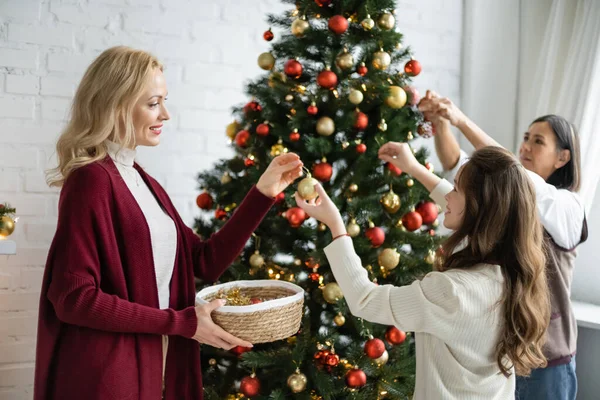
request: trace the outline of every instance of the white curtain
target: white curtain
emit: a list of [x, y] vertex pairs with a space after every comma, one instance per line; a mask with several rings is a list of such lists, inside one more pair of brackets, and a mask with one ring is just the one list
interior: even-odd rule
[[521, 38], [519, 94], [517, 102], [518, 126], [518, 140], [530, 122], [535, 118], [542, 115], [552, 113], [564, 116], [578, 128], [581, 140], [582, 162], [582, 187], [580, 191], [589, 213], [600, 176], [600, 0], [524, 0], [521, 4]]

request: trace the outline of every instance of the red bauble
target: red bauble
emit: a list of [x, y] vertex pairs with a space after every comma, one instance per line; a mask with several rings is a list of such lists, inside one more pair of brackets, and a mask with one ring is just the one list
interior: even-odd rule
[[290, 132], [289, 139], [294, 142], [300, 140], [300, 133], [299, 133], [296, 131], [295, 131], [291, 133]]
[[364, 63], [362, 63], [358, 66], [357, 67], [357, 72], [360, 76], [364, 76], [367, 74], [368, 70], [368, 69]]
[[324, 182], [329, 181], [331, 177], [333, 172], [332, 167], [329, 163], [325, 162], [320, 163], [313, 166], [313, 174], [314, 178], [322, 182]]
[[246, 352], [248, 352], [252, 350], [252, 348], [248, 347], [238, 346], [234, 346], [230, 351], [235, 354], [239, 356]]
[[236, 134], [235, 139], [236, 144], [241, 147], [247, 147], [249, 143], [250, 137], [250, 133], [246, 130], [241, 130]]
[[257, 304], [262, 303], [262, 300], [258, 298], [251, 298], [250, 300], [251, 304]]
[[269, 134], [270, 128], [268, 124], [266, 123], [260, 123], [256, 128], [256, 134], [262, 136], [266, 136]]
[[349, 24], [347, 19], [341, 15], [335, 15], [329, 19], [328, 24], [329, 29], [336, 34], [340, 35], [344, 33], [348, 28]]
[[397, 345], [403, 343], [406, 338], [406, 333], [393, 326], [390, 326], [387, 330], [385, 335], [386, 341], [392, 345]]
[[263, 36], [264, 40], [269, 41], [271, 41], [274, 37], [274, 35], [271, 29], [269, 29], [263, 33]]
[[253, 159], [247, 158], [244, 161], [244, 163], [246, 167], [250, 167], [255, 165], [255, 161]]
[[244, 395], [251, 398], [257, 396], [260, 391], [260, 382], [256, 376], [252, 375], [251, 376], [247, 376], [242, 379], [240, 385], [240, 392]]
[[415, 211], [411, 211], [404, 215], [402, 219], [402, 223], [405, 228], [409, 231], [414, 231], [418, 229], [422, 226], [423, 221], [421, 215]]
[[318, 110], [317, 106], [313, 103], [311, 105], [307, 107], [307, 113], [312, 116], [313, 116], [317, 115], [318, 111]]
[[368, 125], [368, 117], [365, 113], [358, 111], [357, 111], [355, 115], [355, 119], [354, 128], [361, 131], [366, 129]]
[[328, 350], [319, 350], [314, 354], [313, 358], [321, 363], [325, 363], [326, 356], [327, 357], [330, 353], [330, 351]]
[[285, 193], [283, 192], [279, 193], [275, 198], [275, 202], [277, 203], [281, 203], [285, 198]]
[[330, 5], [332, 1], [333, 0], [315, 0], [315, 3], [321, 7], [325, 7]]
[[317, 270], [320, 266], [321, 265], [317, 262], [311, 257], [307, 259], [304, 264], [308, 269], [312, 270], [316, 268]]
[[390, 172], [396, 176], [400, 176], [402, 174], [402, 170], [391, 163], [387, 163], [387, 167]]
[[252, 112], [258, 112], [262, 111], [262, 108], [259, 103], [255, 101], [251, 101], [244, 106], [243, 110], [245, 114], [248, 114]]
[[417, 60], [411, 59], [405, 65], [404, 70], [407, 75], [412, 76], [416, 76], [420, 74], [421, 70], [421, 65]]
[[215, 212], [215, 218], [216, 218], [220, 220], [225, 220], [227, 217], [227, 212], [220, 208], [218, 208]]
[[416, 207], [416, 212], [420, 214], [422, 218], [422, 223], [429, 225], [433, 223], [437, 219], [438, 215], [438, 208], [436, 204], [432, 202], [427, 201], [420, 204]]
[[301, 64], [301, 63], [294, 59], [290, 59], [285, 63], [284, 67], [284, 71], [286, 75], [293, 78], [297, 78], [301, 76], [302, 74], [303, 68]]
[[295, 228], [299, 227], [306, 220], [307, 216], [304, 210], [298, 207], [293, 207], [286, 211], [286, 217], [291, 226]]
[[329, 70], [323, 70], [318, 74], [317, 79], [317, 83], [322, 87], [327, 89], [331, 89], [336, 86], [338, 81], [337, 77], [335, 73]]
[[314, 273], [309, 274], [309, 279], [314, 282], [315, 282], [319, 281], [320, 277], [320, 274], [316, 272], [312, 272]]
[[368, 228], [365, 232], [365, 236], [369, 239], [373, 247], [377, 248], [379, 247], [384, 243], [385, 239], [385, 233], [382, 228], [376, 227], [371, 227], [373, 228]]
[[366, 374], [362, 370], [355, 368], [348, 371], [346, 375], [346, 384], [351, 388], [359, 388], [365, 385], [367, 380]]
[[[339, 355], [333, 353], [326, 356], [323, 363], [330, 367], [336, 367], [339, 363], [340, 359]], [[323, 359], [320, 360], [323, 361]]]
[[367, 148], [367, 146], [365, 144], [361, 143], [356, 146], [356, 149], [357, 153], [362, 154], [366, 152]]
[[374, 359], [381, 357], [385, 351], [385, 345], [382, 340], [378, 338], [368, 339], [364, 346], [365, 353], [369, 358]]
[[196, 202], [197, 206], [201, 209], [207, 210], [212, 208], [213, 204], [213, 199], [212, 197], [209, 193], [205, 192], [197, 196]]

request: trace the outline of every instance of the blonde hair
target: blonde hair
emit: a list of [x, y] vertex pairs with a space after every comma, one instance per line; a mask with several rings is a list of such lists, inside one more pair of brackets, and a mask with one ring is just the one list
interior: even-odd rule
[[134, 107], [142, 94], [152, 71], [156, 68], [163, 70], [162, 64], [152, 55], [144, 51], [122, 46], [108, 48], [94, 60], [85, 73], [74, 97], [71, 109], [71, 118], [59, 138], [56, 147], [58, 166], [46, 172], [49, 186], [61, 187], [70, 174], [76, 169], [103, 159], [107, 154], [105, 142], [109, 140], [126, 147], [135, 146], [135, 135], [132, 118]]

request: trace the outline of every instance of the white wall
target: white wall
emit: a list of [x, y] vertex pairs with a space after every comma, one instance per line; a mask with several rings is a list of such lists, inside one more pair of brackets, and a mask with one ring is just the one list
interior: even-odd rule
[[[53, 164], [53, 145], [65, 119], [73, 91], [85, 68], [100, 51], [112, 45], [123, 44], [150, 50], [165, 62], [172, 119], [165, 127], [161, 147], [139, 151], [139, 160], [166, 188], [186, 222], [192, 223], [195, 211], [196, 173], [209, 167], [217, 158], [229, 155], [223, 129], [231, 119], [229, 108], [245, 100], [242, 89], [244, 81], [261, 73], [256, 63], [257, 54], [269, 48], [261, 34], [268, 26], [264, 23], [266, 12], [280, 12], [285, 7], [274, 0], [226, 0], [222, 1], [174, 0], [0, 0], [0, 157], [0, 201], [7, 201], [17, 208], [21, 219], [12, 238], [18, 242], [18, 256], [0, 258], [0, 400], [30, 399], [35, 345], [36, 312], [45, 257], [56, 226], [57, 192], [46, 188], [42, 172]], [[399, 30], [407, 34], [405, 43], [412, 46], [423, 67], [423, 73], [415, 80], [420, 92], [431, 86], [460, 102], [460, 73], [462, 0], [430, 0], [417, 2], [404, 0], [399, 2], [397, 17]]]

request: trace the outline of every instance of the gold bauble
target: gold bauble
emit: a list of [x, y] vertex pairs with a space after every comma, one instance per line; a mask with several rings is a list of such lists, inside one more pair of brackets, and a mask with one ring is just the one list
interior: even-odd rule
[[307, 176], [307, 177], [301, 180], [298, 184], [297, 190], [300, 196], [305, 200], [310, 200], [314, 199], [319, 196], [316, 190], [314, 186], [319, 182], [311, 176]]
[[236, 135], [239, 130], [240, 126], [237, 121], [234, 121], [227, 125], [226, 130], [226, 135], [233, 141]]
[[399, 196], [391, 190], [388, 193], [384, 194], [380, 200], [381, 203], [387, 212], [393, 214], [397, 212], [401, 206], [401, 202]]
[[343, 298], [343, 293], [339, 285], [334, 282], [329, 282], [323, 289], [323, 296], [326, 301], [331, 304], [335, 304], [338, 301]]
[[350, 91], [348, 98], [351, 103], [355, 105], [359, 104], [363, 101], [364, 97], [361, 91], [356, 89], [354, 89]]
[[217, 360], [213, 358], [212, 358], [210, 359], [209, 360], [209, 365], [213, 366], [217, 365]]
[[406, 104], [407, 100], [407, 95], [405, 91], [401, 87], [397, 86], [390, 86], [389, 90], [389, 94], [385, 101], [386, 105], [392, 108], [397, 109], [402, 108]]
[[335, 132], [335, 123], [330, 117], [324, 116], [320, 118], [319, 118], [317, 122], [316, 129], [318, 134], [324, 136], [329, 136]]
[[395, 22], [395, 18], [392, 14], [388, 13], [383, 13], [378, 19], [377, 24], [380, 29], [385, 30], [390, 30], [394, 28]]
[[345, 317], [340, 313], [334, 317], [334, 323], [338, 326], [343, 326], [345, 323]]
[[299, 38], [304, 36], [305, 31], [309, 28], [309, 24], [306, 20], [298, 18], [299, 19], [294, 20], [291, 25], [291, 31], [294, 36], [299, 37]]
[[291, 102], [294, 98], [292, 94], [288, 94], [285, 96], [285, 100], [288, 102]]
[[258, 63], [259, 67], [265, 70], [270, 70], [274, 67], [275, 63], [275, 59], [273, 55], [269, 52], [264, 52], [259, 55], [258, 59]]
[[408, 179], [406, 182], [407, 187], [412, 187], [414, 184], [414, 180], [412, 179]]
[[378, 255], [378, 259], [379, 265], [387, 270], [392, 270], [398, 266], [400, 259], [400, 255], [395, 248], [386, 248]]
[[280, 72], [273, 72], [269, 75], [268, 82], [268, 86], [272, 88], [274, 88], [277, 83], [284, 83], [287, 81], [287, 77], [284, 73]]
[[297, 266], [301, 266], [302, 264], [302, 260], [298, 258], [297, 257], [294, 261], [294, 265]]
[[0, 217], [0, 237], [7, 237], [13, 233], [15, 228], [15, 223], [13, 219], [7, 215]]
[[343, 70], [347, 70], [352, 68], [354, 64], [354, 60], [352, 54], [346, 51], [344, 51], [344, 52], [338, 55], [336, 59], [336, 64], [339, 68]]
[[384, 365], [388, 362], [389, 358], [389, 354], [386, 349], [383, 354], [378, 358], [374, 360], [376, 364], [377, 364], [380, 366]]
[[407, 135], [407, 140], [412, 140], [414, 138], [412, 133], [410, 130]]
[[347, 232], [350, 236], [351, 237], [357, 237], [360, 233], [360, 226], [357, 224], [355, 219], [353, 219], [347, 224], [346, 228]]
[[274, 145], [273, 145], [270, 152], [271, 156], [275, 157], [288, 152], [288, 150], [282, 143], [278, 143]]
[[354, 183], [352, 183], [349, 187], [349, 191], [353, 193], [357, 192], [358, 190], [358, 185]]
[[366, 18], [361, 21], [361, 26], [366, 30], [371, 30], [375, 25], [375, 23], [373, 19], [371, 19], [370, 15], [367, 15]]
[[318, 230], [324, 232], [322, 231], [326, 231], [327, 227], [324, 223], [319, 223], [318, 228]]
[[290, 389], [293, 393], [299, 393], [305, 390], [307, 385], [307, 377], [297, 369], [296, 372], [289, 376], [287, 380], [287, 384]]
[[425, 258], [426, 263], [430, 264], [434, 264], [435, 260], [435, 252], [434, 252], [430, 250]]
[[383, 132], [385, 132], [387, 129], [387, 125], [385, 119], [383, 119], [379, 122], [378, 127], [378, 129]]
[[342, 147], [344, 150], [348, 148], [350, 144], [350, 143], [346, 141], [342, 143]]
[[249, 263], [252, 267], [257, 268], [258, 268], [262, 267], [265, 263], [265, 261], [261, 254], [260, 254], [258, 250], [256, 250], [255, 253], [250, 256]]
[[227, 184], [230, 183], [232, 179], [228, 172], [226, 172], [222, 175], [221, 179], [221, 183], [223, 184]]
[[391, 62], [391, 58], [390, 54], [382, 50], [378, 50], [380, 51], [375, 52], [373, 56], [372, 64], [375, 68], [380, 70], [384, 70], [388, 68]]

